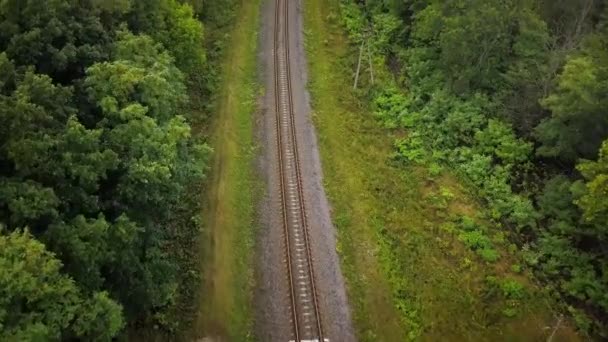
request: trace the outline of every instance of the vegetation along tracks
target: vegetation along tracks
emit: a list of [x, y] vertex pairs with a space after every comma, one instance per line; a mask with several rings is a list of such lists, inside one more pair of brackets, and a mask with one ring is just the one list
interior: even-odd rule
[[302, 179], [296, 135], [295, 118], [291, 85], [289, 46], [289, 1], [283, 0], [276, 0], [275, 6], [274, 53], [275, 102], [278, 163], [282, 220], [286, 252], [286, 264], [289, 287], [291, 322], [293, 329], [293, 340], [298, 341], [324, 341], [322, 325], [316, 290], [308, 225], [304, 200]]

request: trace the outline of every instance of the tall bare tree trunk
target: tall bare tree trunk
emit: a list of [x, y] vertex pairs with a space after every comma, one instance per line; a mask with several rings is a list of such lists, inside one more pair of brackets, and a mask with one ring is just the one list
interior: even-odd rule
[[369, 40], [367, 43], [367, 51], [369, 63], [370, 71], [371, 83], [373, 86], [374, 82], [373, 65], [372, 61], [370, 45]]
[[361, 64], [362, 55], [363, 51], [363, 46], [365, 41], [362, 41], [360, 48], [358, 61], [355, 79], [353, 89], [356, 89], [357, 87], [359, 76]]

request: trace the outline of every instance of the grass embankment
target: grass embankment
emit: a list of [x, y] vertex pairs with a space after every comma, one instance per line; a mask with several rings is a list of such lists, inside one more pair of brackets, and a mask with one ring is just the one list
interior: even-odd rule
[[[367, 104], [352, 92], [352, 71], [344, 59], [350, 50], [337, 22], [338, 0], [311, 0], [306, 2], [305, 22], [315, 125], [318, 131], [326, 188], [333, 210], [333, 219], [338, 231], [338, 246], [358, 336], [361, 341], [401, 341], [411, 339], [435, 341], [526, 340], [544, 340], [551, 332], [555, 320], [545, 296], [518, 268], [516, 258], [508, 252], [507, 243], [498, 231], [490, 233], [493, 246], [500, 256], [499, 262], [486, 262], [461, 242], [461, 235], [448, 224], [449, 218], [464, 215], [474, 217], [481, 208], [455, 177], [446, 172], [434, 176], [426, 168], [398, 165], [391, 158], [394, 133], [381, 127], [371, 115]], [[562, 326], [556, 333], [554, 340], [577, 340], [570, 329]]]
[[248, 341], [252, 327], [252, 285], [253, 279], [254, 209], [256, 180], [253, 165], [254, 153], [253, 128], [258, 87], [256, 83], [256, 55], [260, 0], [242, 0], [225, 54], [225, 60], [222, 64], [222, 79], [214, 108], [211, 144], [214, 150], [210, 172], [205, 191], [205, 208], [203, 212], [203, 230], [201, 240], [203, 285], [201, 290], [199, 316], [195, 324], [194, 333], [197, 337], [210, 336], [236, 341]]

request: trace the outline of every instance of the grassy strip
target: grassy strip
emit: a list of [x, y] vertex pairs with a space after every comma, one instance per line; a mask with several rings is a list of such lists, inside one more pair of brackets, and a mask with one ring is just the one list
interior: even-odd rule
[[238, 19], [228, 44], [222, 69], [223, 74], [215, 109], [211, 143], [214, 153], [210, 175], [206, 187], [206, 207], [203, 212], [203, 230], [201, 240], [203, 284], [200, 296], [200, 311], [194, 330], [195, 337], [212, 336], [230, 340], [244, 341], [250, 339], [252, 326], [252, 307], [251, 303], [253, 275], [252, 258], [254, 238], [254, 206], [257, 183], [253, 171], [254, 150], [253, 133], [254, 116], [258, 86], [256, 82], [256, 53], [260, 0], [243, 1], [237, 15]]
[[347, 279], [350, 302], [358, 335], [361, 340], [403, 341], [406, 333], [398, 319], [399, 315], [392, 304], [389, 279], [380, 268], [379, 248], [372, 223], [374, 217], [381, 217], [382, 211], [377, 202], [379, 192], [369, 191], [373, 180], [369, 176], [376, 177], [388, 173], [385, 157], [389, 152], [390, 138], [377, 129], [374, 122], [360, 115], [360, 103], [346, 90], [351, 87], [342, 73], [335, 71], [344, 69], [339, 62], [348, 49], [342, 35], [329, 33], [340, 31], [335, 25], [329, 27], [325, 20], [328, 7], [324, 1], [314, 0], [307, 2], [305, 13], [306, 41], [311, 79], [309, 86], [313, 101], [313, 116], [318, 132], [320, 150], [323, 162], [325, 187], [333, 207], [333, 219], [338, 231], [338, 250], [341, 256], [343, 273]]
[[[381, 128], [369, 113], [368, 106], [353, 93], [350, 66], [344, 65], [345, 57], [350, 52], [336, 19], [338, 0], [311, 0], [306, 2], [307, 46], [311, 77], [310, 88], [324, 169], [326, 188], [333, 207], [333, 218], [338, 231], [338, 244], [359, 339], [365, 341], [444, 340], [544, 340], [555, 320], [541, 290], [537, 288], [515, 267], [516, 260], [508, 251], [504, 237], [496, 229], [486, 233], [499, 256], [499, 261], [487, 262], [461, 242], [464, 235], [450, 224], [454, 217], [470, 216], [475, 218], [481, 209], [460, 183], [447, 172], [436, 173], [426, 168], [398, 165], [390, 158], [394, 137], [390, 131]], [[576, 340], [568, 328], [558, 330], [557, 338]]]

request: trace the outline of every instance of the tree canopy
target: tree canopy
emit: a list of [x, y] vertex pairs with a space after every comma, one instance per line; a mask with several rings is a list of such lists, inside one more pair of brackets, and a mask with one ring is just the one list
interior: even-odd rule
[[[176, 299], [178, 263], [167, 249], [171, 213], [186, 190], [201, 181], [210, 149], [192, 133], [189, 88], [205, 81], [206, 61], [203, 25], [189, 5], [173, 0], [83, 0], [33, 1], [9, 0], [0, 2], [0, 228], [0, 291], [0, 334], [2, 340], [52, 340], [63, 339], [112, 340], [127, 326], [143, 322], [162, 324], [160, 316]], [[199, 228], [183, 226], [183, 230]]]

